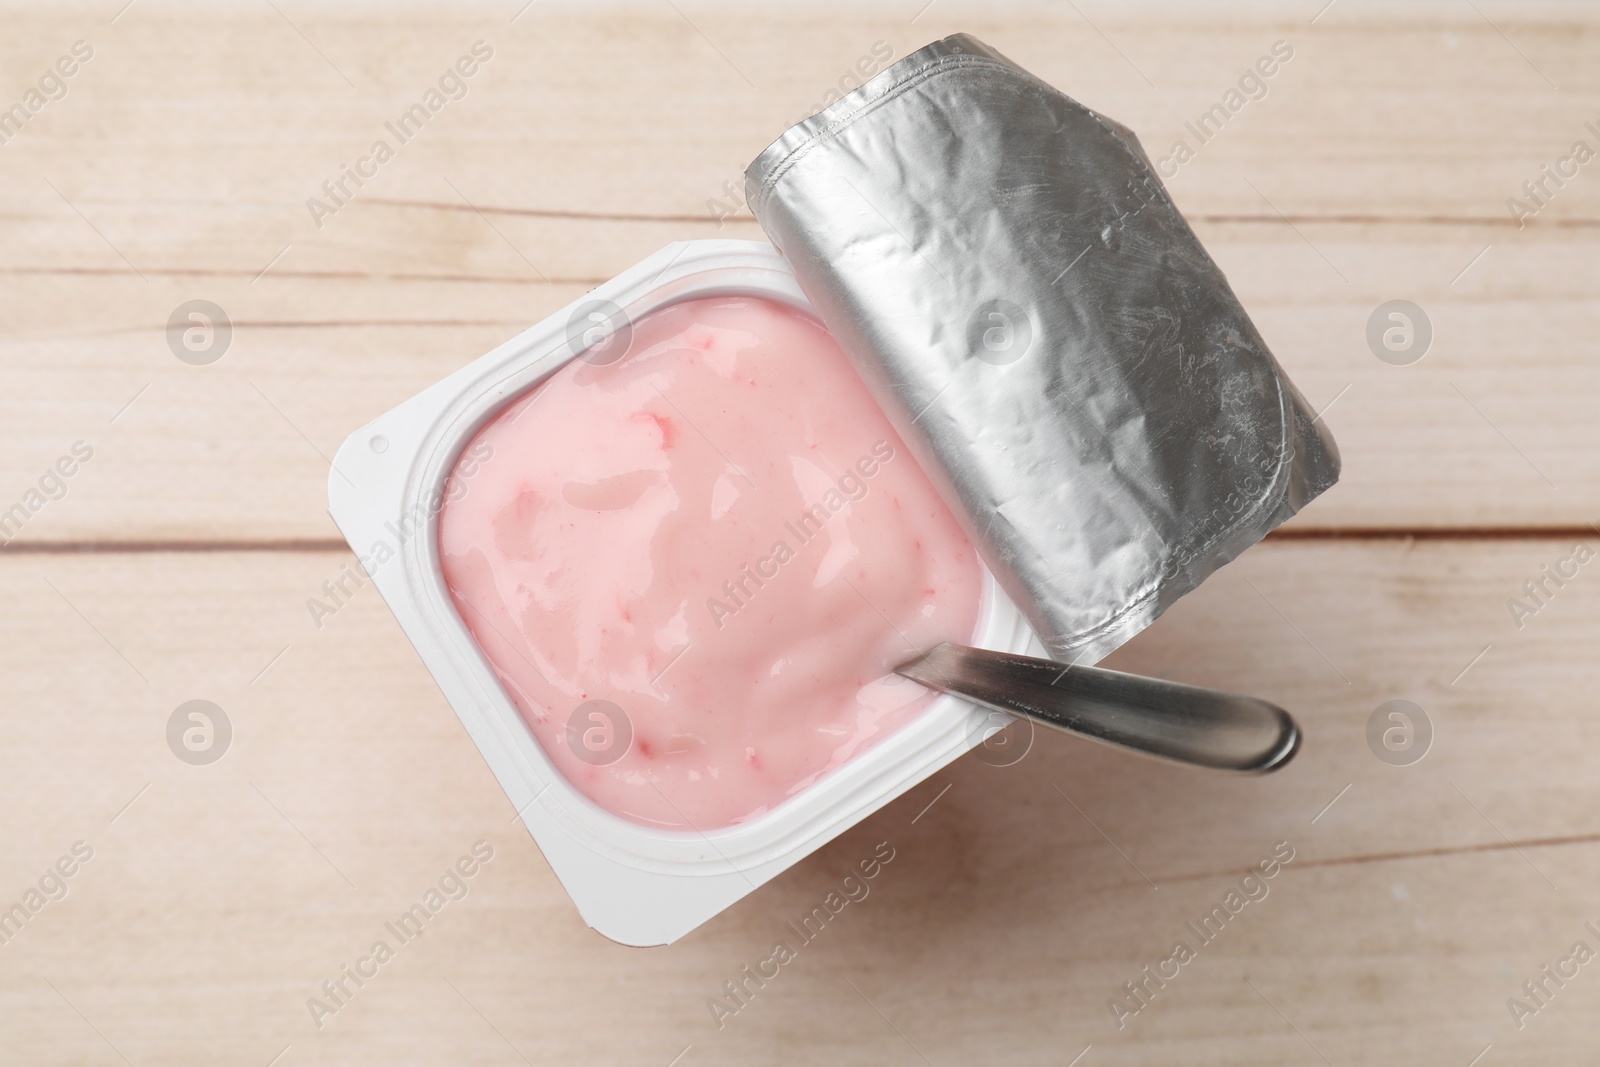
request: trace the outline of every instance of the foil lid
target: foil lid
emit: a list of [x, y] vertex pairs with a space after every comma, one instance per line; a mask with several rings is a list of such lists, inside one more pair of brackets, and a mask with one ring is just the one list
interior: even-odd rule
[[1064, 662], [1094, 662], [1128, 639], [1200, 582], [1336, 482], [1340, 462], [1334, 441], [1280, 368], [1219, 270], [1171, 201], [1131, 131], [1069, 99], [969, 35], [954, 35], [911, 54], [830, 107], [784, 132], [745, 172], [747, 202], [826, 324], [969, 532], [981, 555], [1054, 656]]

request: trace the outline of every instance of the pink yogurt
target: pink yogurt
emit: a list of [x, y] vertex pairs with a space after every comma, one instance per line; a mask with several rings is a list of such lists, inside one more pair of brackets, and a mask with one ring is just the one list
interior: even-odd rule
[[979, 614], [982, 573], [973, 548], [829, 334], [812, 319], [775, 303], [752, 297], [716, 297], [671, 304], [634, 322], [627, 354], [605, 365], [575, 360], [490, 421], [465, 448], [438, 525], [444, 576], [464, 622], [542, 746], [571, 784], [601, 807], [647, 826], [684, 830], [722, 828], [766, 813], [914, 719], [934, 695], [890, 672], [891, 666], [942, 640], [971, 642]]

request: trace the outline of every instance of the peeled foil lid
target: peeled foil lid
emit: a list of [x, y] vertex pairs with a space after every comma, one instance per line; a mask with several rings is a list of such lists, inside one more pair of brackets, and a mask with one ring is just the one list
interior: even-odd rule
[[1282, 371], [1215, 264], [1171, 201], [1132, 131], [1069, 99], [969, 35], [954, 35], [909, 55], [830, 107], [785, 132], [746, 169], [746, 199], [768, 235], [792, 265], [801, 287], [968, 531], [983, 558], [1056, 659], [1087, 664], [1104, 656], [1338, 480], [1338, 447]]

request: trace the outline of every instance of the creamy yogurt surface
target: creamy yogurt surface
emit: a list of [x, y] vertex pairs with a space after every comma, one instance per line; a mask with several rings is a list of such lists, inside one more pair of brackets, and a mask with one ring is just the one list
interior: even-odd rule
[[625, 354], [600, 345], [515, 401], [478, 432], [462, 453], [491, 458], [454, 474], [437, 528], [444, 576], [462, 619], [539, 742], [565, 777], [596, 804], [633, 822], [669, 830], [704, 831], [747, 821], [772, 809], [920, 715], [934, 695], [891, 673], [892, 666], [943, 640], [971, 642], [979, 619], [983, 574], [972, 545], [827, 331], [802, 313], [758, 297], [684, 300], [632, 322]]

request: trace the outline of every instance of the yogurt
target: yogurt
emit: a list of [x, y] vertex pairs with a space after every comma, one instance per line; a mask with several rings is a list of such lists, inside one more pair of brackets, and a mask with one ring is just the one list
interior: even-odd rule
[[604, 809], [645, 826], [692, 832], [732, 826], [764, 814], [916, 718], [934, 695], [891, 673], [892, 666], [941, 641], [971, 642], [978, 622], [983, 574], [973, 547], [828, 333], [810, 317], [762, 298], [722, 296], [673, 303], [633, 322], [625, 355], [598, 349], [572, 362], [499, 413], [464, 446], [437, 522], [445, 583], [465, 625], [534, 735], [572, 786]]

